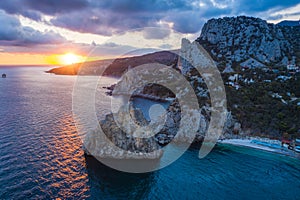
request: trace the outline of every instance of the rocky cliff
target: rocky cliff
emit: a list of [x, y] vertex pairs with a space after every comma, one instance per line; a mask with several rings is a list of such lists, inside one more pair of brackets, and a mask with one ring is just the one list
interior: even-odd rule
[[299, 49], [300, 43], [300, 26], [286, 26], [276, 25], [268, 23], [264, 20], [257, 18], [240, 16], [238, 17], [226, 17], [218, 19], [210, 19], [204, 26], [200, 36], [197, 40], [210, 54], [215, 61], [217, 61], [220, 66], [227, 67], [236, 67], [242, 65], [251, 67], [259, 67], [277, 65], [284, 65], [298, 63], [299, 65], [300, 59]]

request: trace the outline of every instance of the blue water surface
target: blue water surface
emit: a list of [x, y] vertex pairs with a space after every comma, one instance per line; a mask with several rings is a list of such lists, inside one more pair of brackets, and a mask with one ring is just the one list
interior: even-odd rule
[[[178, 160], [162, 170], [145, 174], [130, 174], [116, 171], [101, 164], [95, 159], [85, 157], [82, 148], [82, 143], [77, 133], [72, 114], [72, 90], [76, 77], [70, 76], [59, 76], [43, 73], [50, 67], [0, 67], [0, 73], [7, 73], [7, 79], [0, 79], [0, 199], [53, 199], [57, 198], [66, 199], [300, 199], [300, 161], [293, 158], [252, 149], [227, 145], [219, 145], [204, 159], [198, 159], [198, 147], [193, 146]], [[104, 115], [107, 111], [107, 99], [100, 96], [97, 102], [100, 114]], [[108, 85], [115, 80], [108, 78], [104, 80], [103, 85]]]

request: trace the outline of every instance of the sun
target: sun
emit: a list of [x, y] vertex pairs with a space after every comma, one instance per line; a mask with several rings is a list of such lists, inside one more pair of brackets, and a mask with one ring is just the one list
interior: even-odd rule
[[81, 62], [85, 59], [83, 57], [72, 53], [67, 53], [61, 56], [61, 62], [65, 65], [69, 65]]

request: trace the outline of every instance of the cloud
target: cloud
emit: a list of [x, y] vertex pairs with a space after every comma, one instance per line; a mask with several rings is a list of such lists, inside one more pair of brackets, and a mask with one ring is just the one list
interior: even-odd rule
[[0, 48], [5, 49], [3, 50], [7, 53], [19, 53], [38, 54], [64, 54], [70, 52], [71, 52], [82, 55], [87, 55], [92, 51], [94, 47], [93, 46], [88, 44], [70, 43], [62, 43], [60, 44], [43, 44], [37, 45], [33, 47], [29, 46], [1, 46], [1, 44], [0, 43]]
[[137, 48], [127, 45], [121, 45], [113, 43], [107, 43], [105, 44], [97, 45], [91, 52], [90, 56], [99, 56], [99, 55], [103, 57], [116, 57], [123, 56], [123, 55], [128, 53], [129, 52], [136, 50]]
[[83, 9], [87, 7], [88, 5], [88, 1], [86, 0], [64, 0], [60, 1], [56, 0], [23, 0], [26, 7], [31, 8], [29, 9], [35, 10], [41, 12], [45, 14], [52, 15], [60, 13], [70, 12]]
[[34, 29], [30, 27], [22, 26], [19, 21], [17, 17], [9, 15], [0, 10], [0, 45], [5, 46], [29, 46], [41, 44], [58, 44], [66, 42], [66, 39], [59, 35], [60, 34], [55, 33], [52, 31], [50, 31], [43, 33]]
[[97, 8], [95, 9], [90, 9], [88, 13], [85, 10], [77, 12], [69, 13], [61, 15], [52, 19], [51, 22], [53, 25], [61, 27], [75, 31], [83, 33], [94, 33], [102, 35], [109, 36], [119, 33], [128, 31], [129, 30], [138, 29], [146, 27], [159, 27], [163, 26], [159, 24], [161, 19], [163, 18], [163, 14], [158, 14], [154, 15], [150, 12], [146, 13], [140, 12], [126, 14], [118, 12], [113, 12], [110, 10], [100, 10]]
[[106, 43], [105, 43], [101, 46], [113, 48], [115, 47], [118, 47], [119, 45], [113, 42], [108, 42]]
[[299, 0], [288, 0], [290, 1], [274, 0], [271, 1], [267, 0], [236, 0], [234, 6], [235, 9], [237, 14], [242, 11], [246, 13], [252, 14], [256, 13], [261, 12], [272, 10], [279, 10], [297, 5], [298, 3], [299, 5]]
[[[171, 0], [153, 0], [149, 1], [131, 0], [66, 0], [62, 1], [50, 0], [12, 0], [8, 1], [0, 1], [0, 8], [11, 14], [21, 15], [41, 22], [43, 14], [49, 15], [53, 17], [50, 22], [55, 26], [62, 27], [74, 31], [84, 33], [93, 33], [108, 36], [133, 29], [148, 27], [161, 27], [161, 22], [166, 22], [171, 23], [174, 30], [183, 33], [195, 33], [199, 32], [204, 22], [211, 18], [216, 17], [242, 15], [269, 16], [271, 12], [291, 7], [299, 4], [299, 0], [291, 0], [287, 1], [277, 0], [272, 1], [266, 0]], [[161, 33], [160, 34], [146, 33], [145, 37], [152, 38], [164, 37], [165, 35]]]
[[[127, 25], [124, 19], [122, 24], [122, 16], [116, 13], [111, 14], [105, 11], [97, 12], [93, 9], [88, 12], [84, 11], [63, 14], [51, 20], [51, 23], [56, 26], [68, 29], [74, 31], [84, 33], [93, 33], [107, 36], [111, 36], [114, 33], [124, 29], [122, 28]], [[131, 21], [131, 27], [134, 23], [134, 20]], [[130, 25], [127, 26], [130, 27]]]
[[37, 1], [33, 0], [10, 0], [12, 1], [0, 2], [0, 8], [11, 14], [18, 14], [32, 19], [38, 21], [42, 20], [41, 14], [45, 14], [55, 17], [50, 21], [53, 25], [69, 29], [70, 30], [85, 33], [94, 33], [109, 36], [116, 33], [139, 28], [154, 26], [159, 27], [159, 21], [165, 17], [166, 12], [172, 10], [174, 11], [191, 10], [192, 8], [191, 0], [178, 0], [174, 1], [164, 0], [142, 1], [136, 0], [104, 0], [100, 1], [96, 0], [67, 0], [63, 1], [45, 0], [41, 0]]
[[182, 12], [178, 13], [175, 15], [171, 15], [167, 17], [164, 19], [165, 21], [173, 23], [173, 29], [178, 32], [183, 33], [194, 33], [198, 32], [201, 28], [205, 21], [201, 16], [201, 14], [196, 12], [189, 12], [185, 11], [187, 12]]
[[18, 14], [29, 18], [34, 20], [39, 21], [42, 19], [42, 14], [53, 15], [59, 14], [60, 13], [71, 12], [76, 10], [80, 10], [85, 8], [89, 5], [88, 4], [87, 0], [65, 0], [61, 1], [53, 0], [37, 0], [39, 1], [33, 0], [11, 0], [7, 1], [1, 1], [0, 4], [0, 8], [10, 14]]
[[86, 56], [92, 57], [111, 58], [120, 57], [128, 54], [133, 51], [138, 48], [132, 46], [109, 43], [107, 44], [96, 44], [92, 45], [88, 44], [72, 43], [54, 44], [46, 44], [38, 45], [33, 48], [29, 48], [26, 46], [1, 46], [0, 42], [0, 52], [2, 51], [6, 53], [13, 53], [40, 54], [47, 55], [60, 54], [64, 54], [70, 52], [81, 55]]
[[192, 9], [192, 7], [191, 0], [177, 0], [173, 1], [167, 0], [153, 0], [149, 1], [131, 0], [104, 0], [100, 1], [96, 0], [91, 0], [90, 3], [91, 7], [100, 9], [105, 10], [109, 10], [112, 12], [118, 12], [123, 14], [142, 13], [152, 12], [153, 13], [163, 12], [174, 9], [178, 9], [185, 10]]
[[170, 49], [174, 48], [172, 45], [168, 44], [163, 44], [159, 46], [159, 48], [164, 49], [170, 50]]
[[155, 28], [148, 28], [143, 31], [143, 35], [145, 39], [163, 39], [169, 36], [171, 32], [171, 30], [166, 28], [159, 28], [161, 29]]

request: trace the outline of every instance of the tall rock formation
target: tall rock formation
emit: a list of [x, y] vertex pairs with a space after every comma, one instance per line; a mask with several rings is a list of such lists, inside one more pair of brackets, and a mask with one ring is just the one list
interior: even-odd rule
[[197, 40], [210, 54], [215, 61], [217, 61], [220, 66], [235, 67], [242, 65], [252, 67], [259, 67], [277, 65], [284, 65], [298, 63], [300, 62], [299, 48], [300, 44], [300, 39], [299, 35], [300, 31], [300, 26], [281, 26], [268, 23], [264, 20], [257, 18], [242, 16], [237, 17], [226, 17], [218, 19], [210, 19], [204, 26], [200, 36]]

